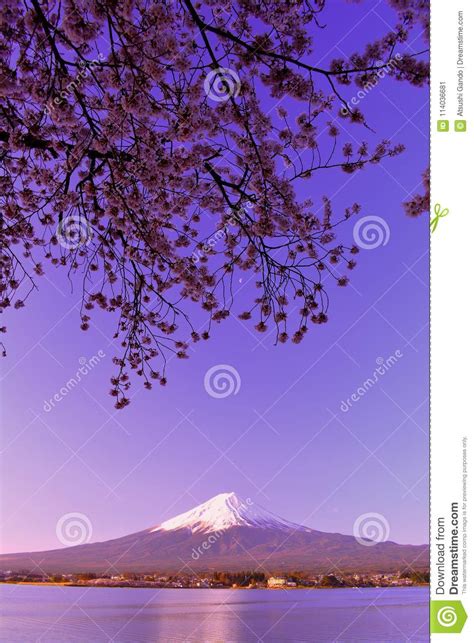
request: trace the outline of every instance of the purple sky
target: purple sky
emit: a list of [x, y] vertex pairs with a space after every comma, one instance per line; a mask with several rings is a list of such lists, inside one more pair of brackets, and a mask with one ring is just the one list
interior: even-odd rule
[[[55, 534], [59, 517], [72, 511], [87, 514], [93, 526], [93, 540], [104, 540], [152, 526], [223, 491], [233, 491], [288, 519], [320, 530], [350, 533], [358, 515], [370, 512], [382, 513], [390, 524], [390, 539], [405, 543], [428, 542], [428, 219], [410, 220], [400, 206], [410, 193], [421, 191], [421, 173], [428, 163], [428, 91], [385, 79], [363, 100], [362, 108], [378, 136], [408, 145], [405, 154], [350, 176], [339, 171], [317, 175], [303, 187], [318, 200], [324, 194], [332, 197], [335, 212], [358, 200], [364, 206], [360, 216], [374, 215], [384, 218], [391, 231], [387, 245], [359, 253], [349, 288], [332, 289], [329, 325], [313, 327], [300, 345], [273, 346], [274, 332], [265, 337], [234, 317], [215, 329], [211, 341], [197, 345], [189, 360], [169, 362], [168, 387], [144, 391], [141, 381], [134, 380], [132, 405], [117, 413], [108, 392], [114, 346], [110, 339], [115, 320], [103, 313], [94, 313], [89, 333], [79, 330], [79, 279], [72, 290], [62, 270], [49, 270], [25, 309], [8, 314], [7, 359], [2, 361], [2, 552], [61, 547]], [[387, 31], [383, 20], [393, 15], [384, 3], [350, 4], [336, 2], [324, 14], [328, 27], [318, 33], [317, 57], [324, 63]], [[241, 375], [239, 394], [217, 400], [208, 395], [202, 381], [207, 370], [217, 364], [231, 364]], [[378, 357], [387, 358], [398, 350], [404, 355], [346, 414], [339, 405], [372, 375]], [[50, 412], [43, 411], [44, 399], [50, 399], [77, 372], [81, 356], [88, 359], [102, 350], [107, 356]], [[236, 313], [255, 292], [245, 280], [239, 286]], [[341, 237], [351, 244], [354, 219], [346, 223]], [[358, 140], [369, 138], [365, 129], [350, 127], [350, 134]], [[417, 51], [426, 47], [420, 38], [409, 45]], [[344, 91], [349, 98], [357, 91], [351, 86]]]

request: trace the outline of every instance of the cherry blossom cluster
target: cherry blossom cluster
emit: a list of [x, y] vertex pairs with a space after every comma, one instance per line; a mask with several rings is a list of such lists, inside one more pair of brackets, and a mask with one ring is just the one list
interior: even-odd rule
[[[325, 0], [62, 0], [4, 0], [0, 12], [3, 26], [0, 47], [0, 211], [0, 309], [21, 308], [48, 263], [80, 276], [83, 291], [80, 326], [87, 331], [96, 307], [114, 314], [117, 320], [116, 337], [122, 349], [113, 360], [117, 368], [110, 391], [119, 409], [129, 404], [130, 372], [136, 372], [150, 389], [154, 380], [165, 385], [168, 357], [188, 358], [190, 343], [209, 339], [213, 325], [226, 319], [236, 304], [235, 283], [246, 272], [256, 292], [244, 300], [238, 313], [261, 333], [274, 328], [276, 342], [301, 342], [311, 325], [327, 323], [330, 288], [348, 285], [347, 272], [354, 268], [357, 247], [345, 246], [336, 236], [338, 225], [361, 212], [361, 205], [353, 202], [337, 213], [324, 189], [325, 172], [355, 173], [404, 151], [394, 140], [375, 140], [363, 113], [349, 104], [343, 95], [347, 85], [366, 86], [384, 69], [397, 80], [420, 86], [427, 82], [429, 68], [423, 51], [416, 55], [404, 47], [411, 31], [427, 28], [427, 3], [420, 0], [392, 1], [394, 23], [385, 36], [363, 45], [347, 59], [337, 57], [323, 69], [314, 64], [318, 34], [324, 24]], [[314, 199], [302, 198], [299, 183], [310, 180], [314, 186]], [[87, 230], [87, 234], [66, 237], [65, 230]], [[355, 138], [346, 134], [348, 127], [356, 130]], [[219, 244], [208, 243], [219, 233]], [[289, 315], [296, 304], [298, 316]]]

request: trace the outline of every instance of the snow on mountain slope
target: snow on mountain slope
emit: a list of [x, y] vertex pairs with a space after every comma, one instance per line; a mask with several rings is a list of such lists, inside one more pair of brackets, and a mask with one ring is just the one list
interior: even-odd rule
[[287, 521], [266, 510], [248, 499], [239, 498], [235, 493], [222, 493], [190, 510], [162, 523], [149, 531], [150, 533], [160, 531], [169, 531], [186, 528], [193, 533], [207, 533], [225, 530], [237, 526], [268, 528], [289, 531], [299, 531], [312, 532], [307, 528]]

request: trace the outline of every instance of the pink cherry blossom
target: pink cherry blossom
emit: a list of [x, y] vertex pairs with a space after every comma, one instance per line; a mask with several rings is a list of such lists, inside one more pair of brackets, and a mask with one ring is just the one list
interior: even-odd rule
[[[2, 169], [0, 187], [0, 310], [22, 307], [48, 262], [78, 276], [84, 287], [80, 326], [86, 332], [97, 307], [114, 315], [122, 353], [113, 359], [116, 368], [111, 391], [118, 409], [129, 404], [130, 371], [136, 371], [149, 389], [155, 379], [164, 385], [168, 356], [188, 357], [188, 340], [209, 339], [214, 325], [230, 317], [236, 276], [244, 272], [251, 274], [257, 294], [239, 315], [262, 333], [274, 326], [276, 341], [300, 343], [308, 330], [307, 322], [326, 323], [330, 288], [348, 283], [339, 270], [354, 268], [353, 249], [336, 240], [337, 225], [360, 211], [360, 204], [351, 205], [336, 213], [329, 199], [302, 200], [297, 187], [301, 180], [317, 181], [326, 171], [352, 173], [404, 151], [395, 141], [354, 146], [346, 127], [368, 132], [363, 112], [348, 105], [347, 89], [364, 85], [382, 67], [396, 80], [420, 86], [427, 82], [429, 69], [423, 52], [408, 55], [402, 47], [412, 29], [428, 30], [429, 3], [423, 0], [387, 0], [393, 8], [394, 23], [383, 37], [364, 44], [347, 59], [339, 57], [321, 68], [312, 63], [314, 42], [324, 24], [324, 0], [256, 1], [179, 0], [74, 0], [4, 0], [1, 7], [2, 29], [0, 52], [0, 149]], [[288, 311], [297, 299], [301, 315], [294, 329]], [[408, 214], [417, 214], [427, 203], [406, 204]], [[393, 67], [388, 63], [401, 50], [400, 65]]]

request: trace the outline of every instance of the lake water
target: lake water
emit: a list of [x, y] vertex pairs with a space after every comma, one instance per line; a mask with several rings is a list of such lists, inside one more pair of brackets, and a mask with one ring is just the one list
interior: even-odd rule
[[228, 643], [262, 641], [269, 642], [338, 641], [342, 643], [357, 641], [376, 641], [380, 643], [391, 641], [428, 642], [428, 588], [388, 588], [305, 590], [244, 590], [88, 588], [0, 585], [1, 614], [0, 641], [29, 643], [36, 641], [68, 643], [73, 641], [130, 643], [153, 642]]

